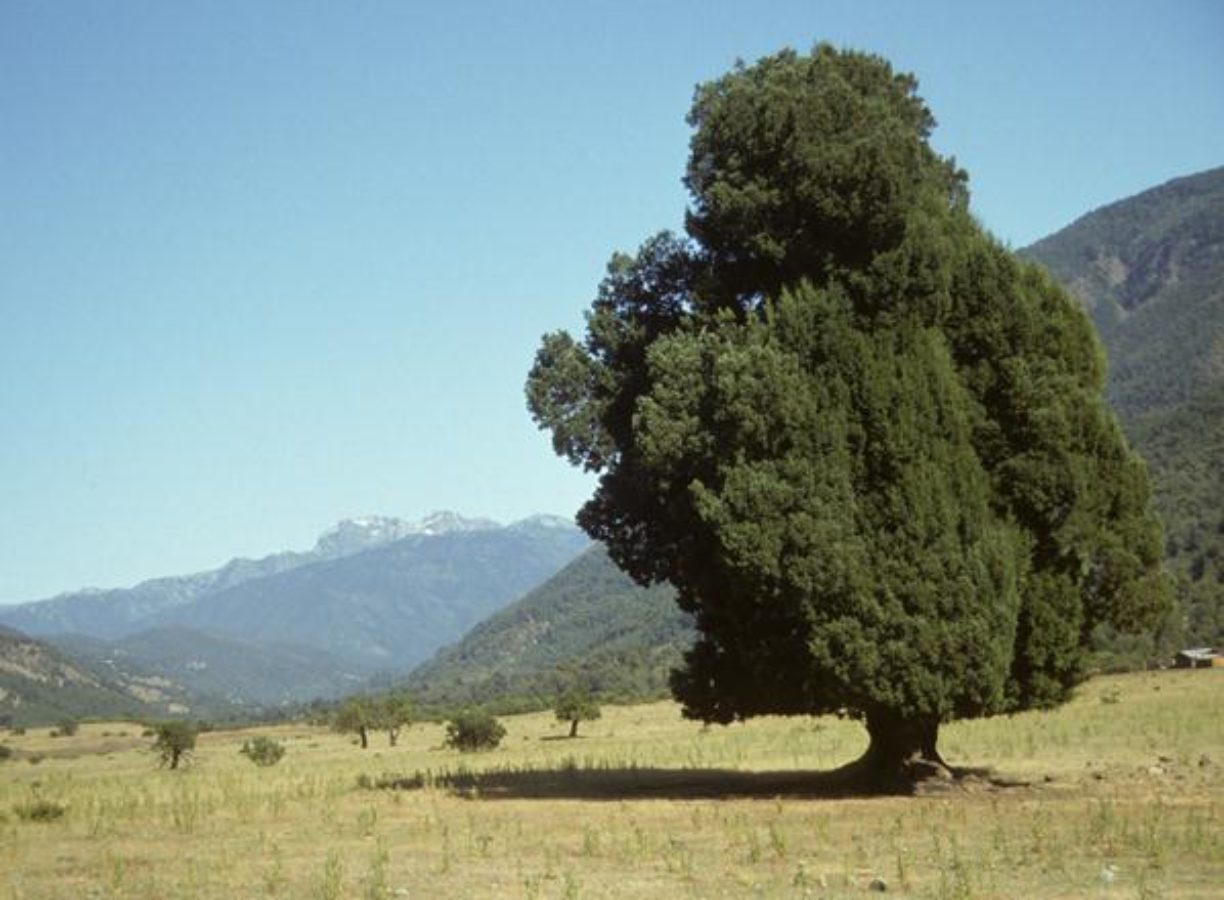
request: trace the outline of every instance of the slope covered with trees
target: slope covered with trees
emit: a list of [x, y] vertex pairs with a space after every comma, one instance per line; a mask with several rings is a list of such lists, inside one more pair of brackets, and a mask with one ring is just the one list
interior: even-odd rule
[[1159, 413], [1192, 400], [1206, 389], [1224, 383], [1224, 167], [1175, 180], [1097, 210], [1021, 252], [1043, 264], [1085, 304], [1109, 353], [1110, 369], [1106, 395], [1128, 422], [1151, 411]]
[[1080, 297], [1096, 323], [1109, 357], [1108, 395], [1132, 441], [1150, 465], [1156, 506], [1165, 524], [1167, 559], [1180, 578], [1186, 620], [1168, 637], [1194, 644], [1224, 645], [1224, 167], [1173, 181], [1097, 210], [1022, 252], [1040, 262]]
[[493, 702], [500, 709], [549, 709], [560, 693], [577, 686], [606, 698], [635, 699], [665, 695], [670, 669], [679, 664], [694, 635], [690, 618], [675, 606], [673, 590], [664, 585], [640, 588], [609, 559], [605, 550], [596, 545], [532, 592], [482, 622], [458, 643], [445, 648], [410, 674], [404, 686], [426, 706], [434, 707]]

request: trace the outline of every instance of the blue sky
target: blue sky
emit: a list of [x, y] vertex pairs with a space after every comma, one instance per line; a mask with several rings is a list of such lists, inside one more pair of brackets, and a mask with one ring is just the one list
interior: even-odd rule
[[940, 124], [933, 141], [970, 171], [976, 214], [999, 236], [1018, 248], [1117, 198], [1224, 162], [1224, 4], [1201, 2], [914, 3], [904, 2], [687, 3], [131, 2], [3, 2], [0, 23], [0, 603], [32, 599], [87, 585], [110, 586], [215, 566], [232, 557], [307, 546], [338, 518], [374, 513], [416, 518], [441, 507], [508, 521], [536, 512], [573, 513], [592, 485], [555, 456], [525, 413], [521, 385], [542, 332], [579, 327], [609, 254], [683, 222], [687, 109], [695, 84], [786, 45], [807, 50], [817, 39], [880, 53], [916, 76]]

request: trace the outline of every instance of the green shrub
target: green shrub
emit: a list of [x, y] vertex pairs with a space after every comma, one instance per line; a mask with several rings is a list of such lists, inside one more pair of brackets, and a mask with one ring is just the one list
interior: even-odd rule
[[65, 814], [67, 807], [54, 801], [42, 799], [36, 799], [27, 803], [15, 804], [14, 812], [20, 820], [30, 822], [45, 822], [52, 821], [61, 817]]
[[239, 753], [246, 756], [250, 761], [258, 766], [265, 767], [274, 765], [280, 761], [285, 753], [285, 747], [279, 742], [265, 736], [257, 736], [249, 740], [245, 741]]
[[52, 736], [72, 736], [76, 734], [79, 727], [79, 723], [72, 719], [62, 719], [57, 725], [55, 731], [52, 732]]
[[468, 752], [493, 749], [497, 747], [506, 733], [504, 726], [491, 714], [483, 710], [468, 710], [457, 715], [447, 723], [446, 745], [462, 752]]
[[0, 744], [0, 761], [10, 759], [15, 754], [12, 748], [6, 745]]

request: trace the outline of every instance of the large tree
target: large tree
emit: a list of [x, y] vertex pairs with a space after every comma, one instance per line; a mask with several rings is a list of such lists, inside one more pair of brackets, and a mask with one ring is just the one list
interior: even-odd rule
[[1102, 397], [1104, 361], [1090, 324], [1075, 303], [1038, 268], [1020, 261], [980, 228], [969, 213], [966, 175], [927, 143], [934, 121], [909, 75], [897, 74], [879, 57], [819, 45], [809, 56], [785, 51], [698, 87], [689, 120], [694, 130], [685, 182], [692, 195], [685, 235], [657, 234], [634, 255], [613, 255], [579, 342], [563, 331], [545, 336], [527, 382], [529, 408], [559, 453], [601, 477], [578, 520], [637, 581], [670, 581], [701, 635], [672, 682], [688, 716], [718, 723], [763, 714], [847, 713], [864, 719], [872, 742], [858, 768], [876, 782], [896, 785], [941, 765], [936, 745], [940, 722], [1060, 703], [1082, 676], [1087, 638], [1100, 622], [1128, 631], [1152, 627], [1169, 602], [1144, 465], [1128, 448]]

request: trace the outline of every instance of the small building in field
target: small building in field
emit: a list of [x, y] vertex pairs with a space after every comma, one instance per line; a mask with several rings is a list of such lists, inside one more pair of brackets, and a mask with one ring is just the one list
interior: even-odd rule
[[1215, 648], [1205, 647], [1184, 649], [1175, 655], [1175, 667], [1180, 668], [1199, 668], [1224, 667], [1224, 655]]

